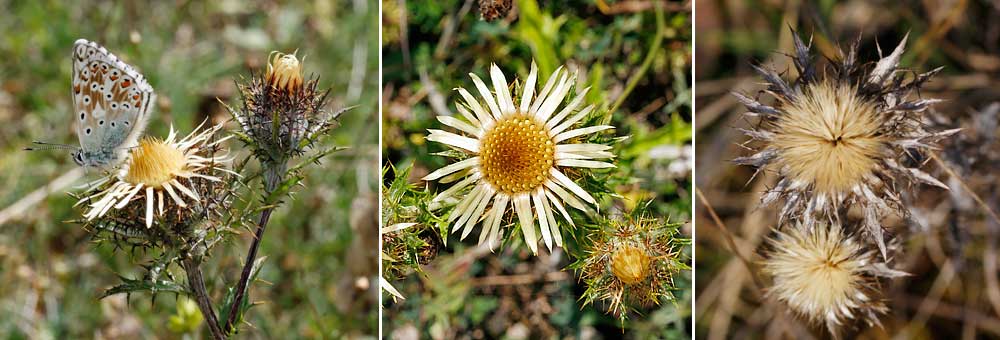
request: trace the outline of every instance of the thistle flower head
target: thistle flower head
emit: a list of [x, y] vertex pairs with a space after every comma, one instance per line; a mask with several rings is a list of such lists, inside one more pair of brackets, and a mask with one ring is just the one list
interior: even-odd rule
[[762, 205], [770, 205], [784, 198], [780, 218], [784, 220], [801, 220], [805, 226], [818, 221], [838, 221], [840, 209], [856, 204], [864, 216], [863, 227], [873, 243], [886, 255], [881, 219], [892, 212], [905, 217], [909, 211], [902, 206], [900, 188], [907, 184], [924, 183], [946, 188], [943, 184], [928, 174], [910, 165], [912, 155], [928, 150], [934, 142], [957, 131], [928, 132], [925, 118], [929, 106], [938, 100], [919, 98], [919, 88], [941, 68], [911, 77], [897, 67], [905, 45], [905, 38], [891, 54], [874, 63], [858, 63], [856, 59], [857, 41], [844, 56], [833, 58], [838, 64], [823, 72], [817, 72], [810, 56], [809, 47], [793, 32], [796, 53], [791, 58], [799, 76], [790, 82], [781, 78], [777, 72], [764, 68], [756, 67], [768, 85], [766, 93], [775, 99], [772, 107], [746, 95], [733, 93], [749, 110], [749, 115], [759, 117], [761, 122], [745, 132], [756, 144], [755, 154], [735, 159], [737, 163], [755, 167], [760, 171], [769, 167], [778, 171], [778, 183], [762, 196]]
[[287, 92], [293, 94], [299, 91], [303, 84], [302, 66], [295, 54], [286, 54], [275, 51], [270, 55], [265, 78], [268, 84], [275, 90], [282, 90]]
[[566, 174], [582, 174], [593, 168], [609, 168], [614, 166], [605, 161], [614, 157], [607, 145], [588, 142], [585, 137], [614, 127], [605, 125], [576, 126], [593, 112], [595, 106], [589, 105], [581, 110], [587, 89], [578, 92], [568, 104], [562, 105], [575, 81], [575, 76], [558, 68], [536, 95], [537, 69], [534, 62], [521, 92], [512, 95], [506, 78], [495, 64], [490, 69], [493, 91], [475, 74], [470, 75], [482, 98], [477, 99], [464, 88], [457, 89], [465, 102], [456, 107], [465, 120], [449, 116], [438, 116], [440, 122], [455, 129], [458, 133], [432, 129], [427, 139], [444, 144], [460, 153], [462, 159], [435, 171], [422, 179], [438, 180], [442, 183], [458, 182], [434, 198], [433, 203], [457, 197], [459, 202], [449, 215], [452, 233], [462, 230], [462, 239], [470, 234], [474, 226], [483, 222], [479, 242], [493, 246], [500, 241], [504, 221], [516, 214], [525, 242], [533, 252], [537, 254], [538, 232], [550, 251], [553, 245], [562, 246], [562, 234], [555, 218], [558, 213], [571, 227], [574, 223], [564, 204], [583, 211], [597, 203], [596, 199]]
[[652, 258], [648, 252], [631, 244], [623, 244], [617, 247], [611, 255], [611, 267], [613, 275], [625, 284], [630, 285], [638, 283], [642, 281], [649, 275]]
[[889, 269], [887, 265], [878, 261], [877, 252], [845, 234], [840, 225], [825, 225], [809, 228], [797, 225], [778, 232], [769, 242], [770, 248], [763, 263], [763, 272], [773, 278], [773, 284], [767, 294], [788, 305], [792, 311], [815, 324], [822, 324], [835, 336], [839, 334], [841, 328], [850, 321], [859, 319], [870, 325], [879, 325], [878, 316], [888, 311], [881, 298], [879, 277], [899, 277], [906, 273]]
[[332, 122], [340, 113], [329, 114], [323, 111], [329, 90], [318, 90], [318, 78], [302, 79], [303, 66], [295, 55], [272, 52], [266, 72], [263, 76], [253, 75], [248, 82], [238, 84], [242, 102], [238, 110], [226, 105], [228, 109], [241, 126], [240, 138], [252, 148], [257, 158], [268, 164], [283, 164], [289, 159], [303, 154], [321, 132], [328, 131], [332, 126]]
[[585, 247], [585, 254], [570, 267], [579, 271], [580, 279], [588, 287], [582, 297], [585, 305], [599, 300], [608, 303], [608, 311], [624, 321], [629, 311], [645, 308], [663, 302], [674, 301], [673, 291], [674, 287], [673, 274], [688, 269], [681, 248], [690, 241], [678, 237], [679, 225], [665, 222], [633, 213], [634, 216], [605, 220], [591, 236], [591, 243]]
[[96, 231], [95, 236], [108, 235], [118, 248], [124, 245], [150, 247], [155, 246], [177, 247], [189, 245], [196, 237], [197, 229], [203, 227], [202, 222], [222, 215], [223, 211], [229, 207], [232, 199], [227, 186], [234, 173], [225, 168], [232, 161], [221, 149], [221, 144], [226, 138], [212, 141], [211, 137], [223, 126], [219, 125], [201, 131], [197, 129], [185, 138], [178, 140], [174, 131], [164, 140], [149, 138], [140, 141], [139, 146], [132, 149], [122, 168], [118, 172], [101, 179], [88, 188], [77, 204], [87, 207], [82, 222], [86, 228]]

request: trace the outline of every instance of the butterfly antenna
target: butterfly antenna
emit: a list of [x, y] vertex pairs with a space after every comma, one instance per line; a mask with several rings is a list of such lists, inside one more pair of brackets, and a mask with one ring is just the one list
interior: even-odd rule
[[65, 144], [52, 143], [37, 141], [33, 141], [34, 147], [25, 147], [24, 150], [29, 151], [45, 150], [62, 149], [67, 149], [72, 150], [77, 148], [76, 146]]

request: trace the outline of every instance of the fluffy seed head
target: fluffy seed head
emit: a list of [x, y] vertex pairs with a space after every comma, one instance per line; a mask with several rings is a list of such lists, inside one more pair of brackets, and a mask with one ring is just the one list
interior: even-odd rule
[[486, 180], [507, 194], [512, 194], [532, 191], [542, 185], [549, 176], [549, 172], [553, 165], [555, 147], [545, 125], [526, 115], [513, 115], [499, 121], [488, 131], [480, 142], [481, 162], [481, 170]]
[[186, 159], [184, 153], [173, 145], [158, 139], [150, 137], [140, 141], [138, 147], [133, 150], [128, 161], [127, 171], [124, 176], [124, 180], [134, 185], [142, 184], [155, 189], [161, 188], [163, 184], [173, 179], [185, 169]]
[[901, 272], [889, 270], [884, 264], [878, 263], [876, 252], [868, 249], [865, 245], [846, 235], [839, 225], [808, 228], [798, 225], [779, 232], [770, 241], [770, 247], [763, 264], [763, 271], [773, 279], [773, 284], [768, 290], [769, 295], [786, 304], [797, 314], [814, 323], [825, 325], [832, 334], [837, 335], [841, 327], [849, 321], [860, 319], [871, 325], [878, 324], [878, 314], [883, 314], [888, 310], [880, 298], [878, 276], [899, 276]]
[[875, 103], [858, 96], [856, 89], [850, 86], [828, 82], [822, 82], [804, 86], [801, 97], [784, 108], [786, 113], [777, 119], [774, 138], [771, 145], [780, 151], [775, 163], [780, 169], [787, 169], [787, 175], [796, 181], [808, 183], [817, 191], [832, 194], [850, 191], [865, 179], [878, 165], [878, 159], [884, 156], [887, 141], [880, 133], [880, 118]]
[[858, 41], [842, 56], [828, 57], [835, 64], [821, 72], [816, 70], [808, 47], [793, 31], [795, 50], [791, 60], [799, 77], [787, 81], [776, 71], [761, 67], [755, 67], [767, 84], [766, 94], [773, 98], [773, 104], [768, 104], [748, 95], [733, 93], [749, 110], [747, 115], [759, 118], [759, 122], [743, 132], [752, 139], [747, 145], [755, 149], [755, 154], [735, 159], [736, 163], [755, 167], [759, 172], [769, 168], [778, 172], [778, 182], [761, 197], [762, 205], [770, 205], [783, 199], [780, 220], [798, 220], [808, 227], [818, 221], [839, 221], [844, 208], [855, 207], [864, 216], [862, 226], [869, 241], [877, 245], [885, 259], [886, 251], [881, 220], [891, 213], [907, 218], [910, 214], [901, 201], [906, 189], [913, 184], [922, 183], [947, 188], [944, 184], [919, 169], [914, 156], [927, 152], [934, 143], [958, 130], [927, 132], [927, 109], [938, 100], [920, 98], [919, 90], [940, 68], [921, 74], [912, 74], [897, 69], [905, 45], [906, 37], [892, 53], [873, 63], [858, 63], [857, 58]]

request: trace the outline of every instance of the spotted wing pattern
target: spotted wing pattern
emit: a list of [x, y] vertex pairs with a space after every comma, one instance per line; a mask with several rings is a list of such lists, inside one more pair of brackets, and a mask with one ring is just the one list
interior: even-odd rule
[[144, 129], [150, 115], [155, 96], [152, 88], [140, 73], [98, 44], [80, 38], [74, 43], [73, 58], [73, 75], [72, 88], [74, 108], [74, 117], [81, 148], [80, 157], [84, 165], [93, 166], [117, 165], [123, 158], [129, 148], [135, 146]]

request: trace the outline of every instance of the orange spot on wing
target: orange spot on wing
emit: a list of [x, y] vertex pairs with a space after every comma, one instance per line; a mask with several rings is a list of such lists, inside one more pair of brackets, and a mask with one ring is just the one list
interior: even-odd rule
[[74, 93], [79, 94], [81, 92], [80, 85], [78, 84], [76, 85], [74, 85]]
[[138, 95], [133, 95], [132, 97], [133, 99], [139, 101], [137, 100], [141, 97]]
[[119, 78], [116, 76], [112, 76], [109, 78], [113, 81], [115, 81]]
[[126, 88], [130, 86], [131, 84], [130, 80], [125, 79], [121, 84], [121, 87], [124, 88]]

